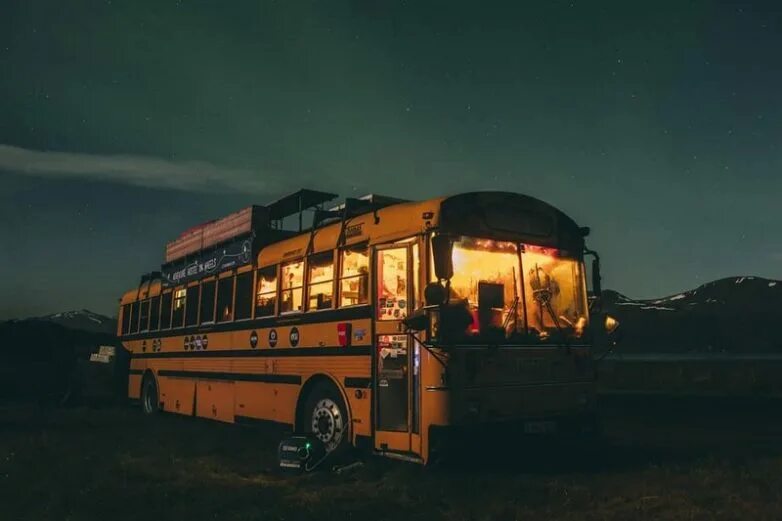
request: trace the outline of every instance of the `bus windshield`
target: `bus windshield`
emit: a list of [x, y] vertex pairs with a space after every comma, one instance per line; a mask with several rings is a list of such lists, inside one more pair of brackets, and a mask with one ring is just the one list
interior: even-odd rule
[[581, 260], [563, 256], [561, 252], [555, 249], [523, 244], [468, 237], [461, 237], [455, 241], [453, 249], [453, 276], [450, 281], [450, 301], [464, 303], [473, 319], [465, 332], [466, 338], [481, 342], [491, 335], [493, 340], [520, 341], [522, 336], [534, 342], [549, 342], [577, 340], [583, 337], [588, 321], [585, 276]]

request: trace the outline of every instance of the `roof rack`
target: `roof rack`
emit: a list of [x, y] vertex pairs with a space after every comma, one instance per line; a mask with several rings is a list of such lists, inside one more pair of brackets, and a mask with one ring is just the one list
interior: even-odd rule
[[161, 279], [161, 271], [152, 271], [152, 272], [141, 275], [140, 281], [140, 285], [145, 283], [146, 282], [151, 282], [157, 279]]
[[348, 205], [351, 204], [360, 209], [360, 205], [371, 206], [379, 209], [385, 207], [395, 204], [409, 202], [411, 201], [405, 199], [377, 194], [369, 194], [356, 198], [346, 198], [345, 202], [338, 205], [329, 210], [341, 210]]
[[330, 201], [339, 196], [335, 194], [307, 189], [303, 189], [283, 197], [265, 206], [269, 212], [269, 218], [274, 228], [278, 229], [282, 229], [282, 222], [284, 218], [298, 214], [299, 231], [303, 231], [303, 212], [307, 210], [320, 210], [323, 203]]
[[339, 221], [341, 221], [341, 227], [337, 243], [338, 248], [344, 246], [346, 225], [347, 221], [355, 216], [371, 212], [374, 214], [375, 224], [379, 221], [377, 210], [391, 205], [409, 201], [403, 199], [373, 194], [369, 194], [358, 198], [346, 198], [344, 202], [328, 210], [317, 209], [314, 214], [306, 255], [311, 254], [314, 243], [314, 235], [319, 227]]

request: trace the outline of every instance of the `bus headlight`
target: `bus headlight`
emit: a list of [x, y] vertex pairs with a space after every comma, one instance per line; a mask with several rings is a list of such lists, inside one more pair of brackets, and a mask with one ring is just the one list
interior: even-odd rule
[[617, 329], [619, 325], [619, 321], [610, 315], [606, 315], [604, 324], [605, 332], [610, 335]]

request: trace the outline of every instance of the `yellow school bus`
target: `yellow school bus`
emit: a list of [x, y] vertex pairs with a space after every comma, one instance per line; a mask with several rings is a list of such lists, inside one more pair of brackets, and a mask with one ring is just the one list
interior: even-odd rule
[[[594, 381], [584, 260], [587, 231], [554, 207], [525, 195], [501, 192], [473, 192], [416, 202], [373, 196], [350, 200], [327, 211], [322, 208], [335, 195], [305, 189], [269, 205], [252, 207], [251, 230], [207, 247], [203, 241], [180, 259], [173, 253], [160, 270], [147, 275], [120, 300], [118, 334], [131, 359], [128, 393], [148, 415], [161, 411], [234, 423], [278, 422], [317, 436], [330, 452], [358, 444], [386, 456], [427, 463], [442, 432], [474, 426], [535, 432], [590, 425], [594, 411]], [[302, 213], [314, 210], [312, 227], [302, 227]], [[283, 226], [298, 215], [299, 229], [290, 232]]]

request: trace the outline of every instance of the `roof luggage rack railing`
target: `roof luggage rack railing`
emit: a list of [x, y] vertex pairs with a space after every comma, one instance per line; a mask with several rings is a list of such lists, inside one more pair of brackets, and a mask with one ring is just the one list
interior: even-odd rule
[[348, 220], [359, 215], [372, 212], [375, 224], [379, 222], [378, 210], [390, 205], [406, 201], [401, 199], [371, 195], [360, 198], [346, 198], [345, 202], [329, 210], [316, 209], [313, 218], [313, 223], [310, 232], [310, 237], [306, 251], [306, 255], [310, 255], [314, 246], [314, 237], [317, 229], [329, 221], [333, 221], [340, 220], [340, 232], [338, 238], [336, 247], [339, 248], [343, 247], [346, 239], [346, 229]]
[[285, 218], [298, 214], [298, 218], [299, 232], [303, 231], [303, 213], [308, 210], [321, 210], [323, 203], [330, 201], [338, 197], [336, 194], [306, 189], [301, 189], [265, 206], [269, 212], [269, 218], [275, 229], [282, 229], [282, 222]]

